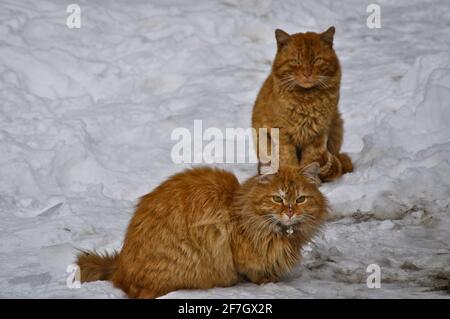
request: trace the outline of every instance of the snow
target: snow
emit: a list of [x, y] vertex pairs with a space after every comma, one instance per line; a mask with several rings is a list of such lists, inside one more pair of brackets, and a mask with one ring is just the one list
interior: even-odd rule
[[[258, 286], [250, 283], [204, 291], [179, 291], [170, 293], [162, 298], [312, 298], [323, 297], [390, 298], [409, 297], [426, 298], [447, 297], [450, 277], [450, 36], [450, 13], [448, 0], [420, 1], [380, 1], [382, 29], [366, 28], [368, 1], [295, 0], [195, 1], [182, 0], [122, 1], [80, 1], [82, 25], [79, 30], [66, 27], [66, 3], [55, 0], [34, 1], [1, 0], [0, 5], [0, 216], [0, 297], [41, 298], [123, 298], [123, 293], [106, 282], [85, 283], [79, 290], [66, 287], [66, 270], [78, 248], [119, 249], [136, 200], [170, 175], [187, 167], [171, 161], [171, 131], [178, 127], [192, 128], [194, 120], [201, 119], [204, 127], [249, 127], [253, 100], [269, 71], [275, 48], [273, 30], [279, 26], [289, 32], [321, 31], [332, 25], [336, 25], [335, 47], [344, 69], [340, 105], [346, 124], [344, 150], [350, 153], [355, 163], [355, 172], [322, 187], [332, 206], [332, 215], [323, 232], [305, 251], [302, 263], [282, 282]], [[377, 263], [381, 268], [381, 289], [368, 289], [366, 267]], [[235, 172], [241, 181], [255, 173], [255, 165], [227, 164], [226, 168]]]

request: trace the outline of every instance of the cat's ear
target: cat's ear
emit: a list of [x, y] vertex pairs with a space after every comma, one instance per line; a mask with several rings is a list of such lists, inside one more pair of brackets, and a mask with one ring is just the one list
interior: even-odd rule
[[305, 176], [315, 184], [318, 186], [322, 185], [321, 184], [321, 180], [319, 176], [320, 166], [317, 162], [314, 162], [302, 168], [301, 169], [300, 171], [301, 175]]
[[331, 47], [333, 46], [333, 41], [335, 32], [335, 28], [336, 27], [332, 26], [329, 28], [324, 32], [320, 34], [321, 39]]
[[277, 46], [279, 50], [289, 39], [290, 37], [290, 35], [284, 31], [280, 29], [276, 29], [275, 31], [275, 35], [277, 43]]

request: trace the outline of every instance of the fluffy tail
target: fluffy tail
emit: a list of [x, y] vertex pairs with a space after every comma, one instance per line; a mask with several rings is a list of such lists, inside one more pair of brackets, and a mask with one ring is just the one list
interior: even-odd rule
[[337, 155], [338, 158], [341, 163], [342, 167], [342, 172], [343, 174], [348, 173], [353, 171], [353, 165], [350, 157], [345, 153], [341, 153]]
[[81, 282], [87, 282], [101, 280], [110, 280], [116, 269], [117, 260], [119, 255], [116, 251], [111, 254], [105, 253], [101, 253], [94, 251], [83, 251], [77, 256], [77, 260], [76, 262], [80, 268]]

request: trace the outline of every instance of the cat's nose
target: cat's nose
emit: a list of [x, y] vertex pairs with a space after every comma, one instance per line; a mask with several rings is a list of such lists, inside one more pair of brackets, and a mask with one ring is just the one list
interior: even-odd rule
[[294, 213], [293, 213], [291, 205], [289, 205], [287, 212], [285, 214], [290, 218], [292, 217]]

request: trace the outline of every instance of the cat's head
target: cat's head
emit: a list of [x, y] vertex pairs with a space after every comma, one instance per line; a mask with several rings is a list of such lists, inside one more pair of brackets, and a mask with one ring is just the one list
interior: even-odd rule
[[286, 234], [299, 233], [307, 237], [314, 233], [321, 225], [327, 214], [327, 202], [325, 198], [318, 188], [320, 184], [320, 180], [318, 176], [319, 166], [316, 162], [302, 169], [297, 167], [280, 167], [278, 173], [258, 176], [253, 178], [243, 185], [243, 191], [241, 199], [241, 205], [246, 208], [242, 209], [243, 220], [247, 220], [249, 228], [253, 224], [255, 230], [267, 231]]
[[297, 87], [301, 87], [305, 89], [313, 88], [319, 88], [326, 89], [338, 85], [341, 77], [340, 67], [338, 59], [333, 48], [333, 40], [335, 31], [335, 27], [331, 27], [323, 33], [306, 32], [308, 33], [299, 33], [290, 35], [282, 30], [278, 29], [275, 32], [278, 50], [273, 65], [273, 73], [280, 86], [286, 89], [291, 90]]

